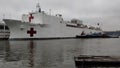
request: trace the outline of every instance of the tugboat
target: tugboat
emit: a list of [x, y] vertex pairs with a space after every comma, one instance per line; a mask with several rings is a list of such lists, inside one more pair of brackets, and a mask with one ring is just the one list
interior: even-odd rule
[[81, 35], [76, 35], [76, 38], [119, 38], [119, 36], [115, 36], [107, 35], [107, 34], [102, 32], [98, 33], [86, 34], [83, 32], [82, 31]]
[[0, 40], [5, 40], [9, 39], [10, 33], [8, 26], [5, 25], [5, 23], [0, 23]]

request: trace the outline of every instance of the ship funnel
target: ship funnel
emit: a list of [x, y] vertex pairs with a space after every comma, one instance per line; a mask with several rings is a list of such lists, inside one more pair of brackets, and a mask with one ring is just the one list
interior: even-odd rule
[[41, 8], [39, 4], [39, 2], [36, 6], [37, 11], [41, 13]]

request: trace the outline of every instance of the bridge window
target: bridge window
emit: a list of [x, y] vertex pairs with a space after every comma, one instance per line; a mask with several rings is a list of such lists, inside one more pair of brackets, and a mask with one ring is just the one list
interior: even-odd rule
[[5, 26], [5, 29], [8, 30], [9, 30], [8, 26]]
[[4, 26], [2, 25], [0, 25], [0, 29], [4, 29]]
[[[0, 25], [0, 29], [4, 29], [4, 25]], [[9, 30], [8, 26], [5, 26], [5, 29], [8, 30]]]

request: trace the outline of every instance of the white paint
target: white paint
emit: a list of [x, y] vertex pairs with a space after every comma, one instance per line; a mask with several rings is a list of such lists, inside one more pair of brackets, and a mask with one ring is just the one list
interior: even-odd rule
[[[100, 30], [93, 30], [86, 28], [80, 28], [70, 27], [66, 26], [67, 21], [62, 21], [62, 18], [60, 17], [48, 15], [44, 13], [40, 13], [37, 12], [32, 14], [34, 16], [34, 20], [33, 18], [30, 23], [29, 21], [28, 23], [29, 15], [24, 15], [22, 19], [22, 21], [18, 20], [6, 19], [4, 20], [6, 24], [7, 24], [10, 29], [10, 38], [55, 38], [62, 37], [62, 38], [65, 37], [76, 37], [76, 35], [80, 35], [83, 30], [86, 34], [89, 34], [90, 32], [94, 33], [95, 32], [100, 32]], [[34, 29], [37, 33], [33, 35], [35, 36], [31, 37], [30, 36], [29, 34], [27, 34], [28, 29], [29, 31], [31, 27], [34, 28]], [[21, 29], [21, 25], [22, 27], [24, 29]]]

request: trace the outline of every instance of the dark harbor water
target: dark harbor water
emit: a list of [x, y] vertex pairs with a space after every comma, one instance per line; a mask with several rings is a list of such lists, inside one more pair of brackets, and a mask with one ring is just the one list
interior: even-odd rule
[[120, 39], [118, 38], [111, 39], [113, 38], [109, 39], [68, 39], [50, 40], [24, 40], [18, 41], [13, 40], [9, 41], [0, 41], [0, 68], [75, 68], [74, 60], [73, 57], [77, 55], [101, 55], [116, 56], [120, 56]]

